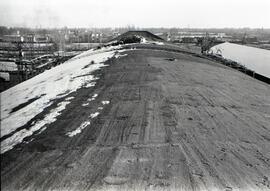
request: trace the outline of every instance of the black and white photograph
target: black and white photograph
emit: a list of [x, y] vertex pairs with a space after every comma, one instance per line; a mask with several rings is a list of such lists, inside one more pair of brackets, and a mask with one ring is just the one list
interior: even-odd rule
[[270, 191], [270, 0], [0, 0], [0, 105], [1, 191]]

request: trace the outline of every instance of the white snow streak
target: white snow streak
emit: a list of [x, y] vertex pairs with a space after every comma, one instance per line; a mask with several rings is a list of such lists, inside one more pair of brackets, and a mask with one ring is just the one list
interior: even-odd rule
[[68, 101], [74, 99], [76, 97], [68, 97], [64, 100]]
[[94, 112], [96, 113], [90, 114], [90, 116], [92, 119], [96, 117], [101, 113], [98, 112]]
[[121, 54], [123, 55], [119, 54], [117, 54], [116, 53], [115, 58], [119, 58], [127, 56], [129, 54]]
[[[43, 120], [37, 121], [34, 125], [29, 128], [31, 129], [23, 129], [17, 132], [10, 137], [6, 139], [1, 142], [1, 154], [11, 149], [17, 144], [23, 141], [23, 139], [27, 137], [32, 135], [35, 132], [39, 130], [46, 125], [48, 125], [53, 122], [56, 121], [56, 117], [60, 115], [61, 114], [61, 110], [62, 112], [70, 102], [66, 101], [62, 101], [64, 102], [59, 103], [56, 108], [51, 110], [50, 113], [45, 116]], [[44, 128], [43, 131], [45, 130]]]
[[81, 133], [82, 130], [89, 125], [90, 125], [90, 121], [85, 121], [87, 122], [83, 122], [78, 128], [71, 132], [70, 132], [66, 134], [70, 137], [72, 137], [80, 133]]
[[83, 103], [82, 106], [84, 107], [89, 105], [89, 103]]
[[[0, 94], [1, 104], [1, 137], [13, 132], [18, 128], [23, 126], [46, 108], [53, 104], [54, 100], [66, 96], [75, 91], [83, 87], [91, 87], [96, 84], [92, 81], [97, 79], [90, 73], [105, 66], [104, 62], [115, 55], [115, 50], [121, 48], [121, 45], [116, 47], [112, 47], [102, 48], [98, 50], [89, 50], [75, 57], [64, 63], [42, 73], [7, 90]], [[70, 97], [61, 103], [41, 120], [33, 123], [29, 130], [24, 129], [15, 133], [10, 137], [1, 142], [1, 153], [11, 149], [17, 144], [21, 142], [26, 137], [30, 136], [35, 132], [39, 130], [43, 127], [55, 121], [57, 116], [59, 116], [69, 102], [67, 101], [74, 98]], [[25, 106], [16, 111], [12, 112], [12, 109], [28, 102], [30, 99], [35, 101], [30, 102]], [[94, 60], [94, 64], [88, 64]], [[94, 100], [97, 95], [94, 95], [93, 98]]]
[[150, 41], [143, 37], [137, 35], [137, 37], [141, 39], [141, 43], [144, 44], [153, 44], [160, 45], [164, 45], [164, 43], [163, 42], [155, 41], [150, 40]]
[[[67, 133], [66, 135], [70, 137], [72, 137], [82, 132], [83, 129], [89, 125], [90, 125], [90, 121], [89, 120], [84, 122], [78, 127], [78, 128], [73, 131]], [[96, 117], [101, 113], [98, 112], [97, 112], [90, 114], [89, 118], [90, 117], [92, 119]]]
[[105, 105], [110, 103], [110, 101], [102, 101], [102, 104]]
[[[1, 93], [1, 116], [1, 136], [6, 135], [13, 131], [19, 127], [25, 125], [29, 121], [35, 116], [44, 110], [44, 109], [52, 104], [54, 99], [62, 97], [67, 95], [72, 92], [73, 92], [82, 87], [86, 83], [90, 83], [94, 79], [94, 75], [86, 75], [105, 66], [102, 62], [103, 62], [114, 55], [114, 50], [109, 52], [105, 52], [95, 55], [74, 59], [44, 72], [30, 79], [7, 90]], [[41, 97], [28, 105], [15, 112], [11, 113], [12, 109], [21, 104], [26, 103], [28, 100], [39, 97]], [[91, 60], [95, 60], [95, 63], [84, 69], [81, 69], [86, 65], [88, 65]]]
[[96, 83], [94, 82], [90, 83], [88, 83], [84, 86], [85, 88], [94, 87]]
[[90, 101], [88, 102], [95, 100], [98, 95], [99, 94], [94, 94], [92, 97], [87, 99], [87, 101]]

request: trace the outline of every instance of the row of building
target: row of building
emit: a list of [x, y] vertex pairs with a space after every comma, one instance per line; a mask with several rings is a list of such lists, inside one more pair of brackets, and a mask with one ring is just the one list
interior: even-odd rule
[[19, 34], [13, 35], [5, 35], [1, 37], [0, 38], [0, 42], [20, 42], [39, 43], [44, 43], [55, 42], [60, 41], [60, 39], [64, 40], [67, 43], [100, 43], [105, 42], [112, 38], [116, 36], [117, 35], [108, 35], [101, 33], [94, 33], [90, 32], [84, 33], [79, 34], [72, 31], [68, 31], [70, 32], [63, 34], [59, 34], [64, 36], [60, 37], [58, 36], [60, 35], [38, 35], [34, 34], [20, 35]]
[[13, 35], [4, 35], [0, 40], [0, 41], [5, 42], [25, 42], [36, 43], [34, 42], [41, 43], [45, 43], [52, 42], [52, 38], [48, 35], [42, 35], [30, 34], [24, 35], [17, 34]]
[[230, 42], [243, 41], [246, 43], [253, 43], [258, 42], [258, 41], [257, 37], [253, 36], [243, 35], [243, 37], [241, 39], [228, 35], [225, 33], [216, 33], [196, 32], [185, 32], [179, 31], [174, 33], [167, 32], [169, 33], [157, 33], [156, 35], [168, 41], [174, 42], [187, 43], [196, 43], [207, 36], [209, 38], [214, 39], [217, 41], [221, 41], [225, 42], [226, 41]]
[[83, 31], [79, 30], [67, 30], [69, 31], [65, 31], [65, 35], [64, 35], [66, 43], [102, 43], [106, 42], [121, 34], [115, 32], [110, 34], [88, 30]]

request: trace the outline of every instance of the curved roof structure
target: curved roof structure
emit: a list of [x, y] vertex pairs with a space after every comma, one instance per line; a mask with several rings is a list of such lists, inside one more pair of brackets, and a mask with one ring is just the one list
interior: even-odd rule
[[46, 71], [6, 91], [1, 94], [1, 190], [186, 190], [236, 190], [245, 191], [269, 189], [270, 163], [270, 86], [264, 83], [216, 62], [183, 52], [175, 46], [150, 44], [133, 44], [90, 50], [61, 65]]

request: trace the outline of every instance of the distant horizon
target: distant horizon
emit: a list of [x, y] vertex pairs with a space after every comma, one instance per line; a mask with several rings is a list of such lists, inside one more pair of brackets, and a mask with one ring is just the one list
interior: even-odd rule
[[[188, 27], [190, 28], [184, 27], [162, 27], [164, 26], [156, 27], [139, 27], [135, 26], [134, 30], [139, 29], [137, 30], [150, 29], [203, 29], [201, 30], [208, 29], [242, 29], [259, 30], [257, 29], [264, 30], [270, 30], [270, 26], [269, 28], [259, 27], [261, 28], [243, 27], [204, 27], [206, 28], [198, 27]], [[110, 28], [111, 29], [116, 29], [120, 28], [124, 29], [133, 28], [131, 27], [126, 26], [108, 27], [88, 27], [78, 26], [74, 27], [70, 26], [49, 27], [36, 27], [18, 26], [14, 26], [0, 25], [0, 27], [13, 28], [19, 28], [36, 29], [62, 29], [66, 28], [71, 29], [106, 29]]]
[[270, 28], [270, 1], [268, 0], [183, 0], [98, 0], [7, 0], [0, 0], [0, 25], [14, 27], [21, 27], [34, 28], [38, 27], [45, 28], [61, 28], [64, 26], [71, 28], [120, 28], [133, 25], [142, 28], [170, 28], [263, 28]]

